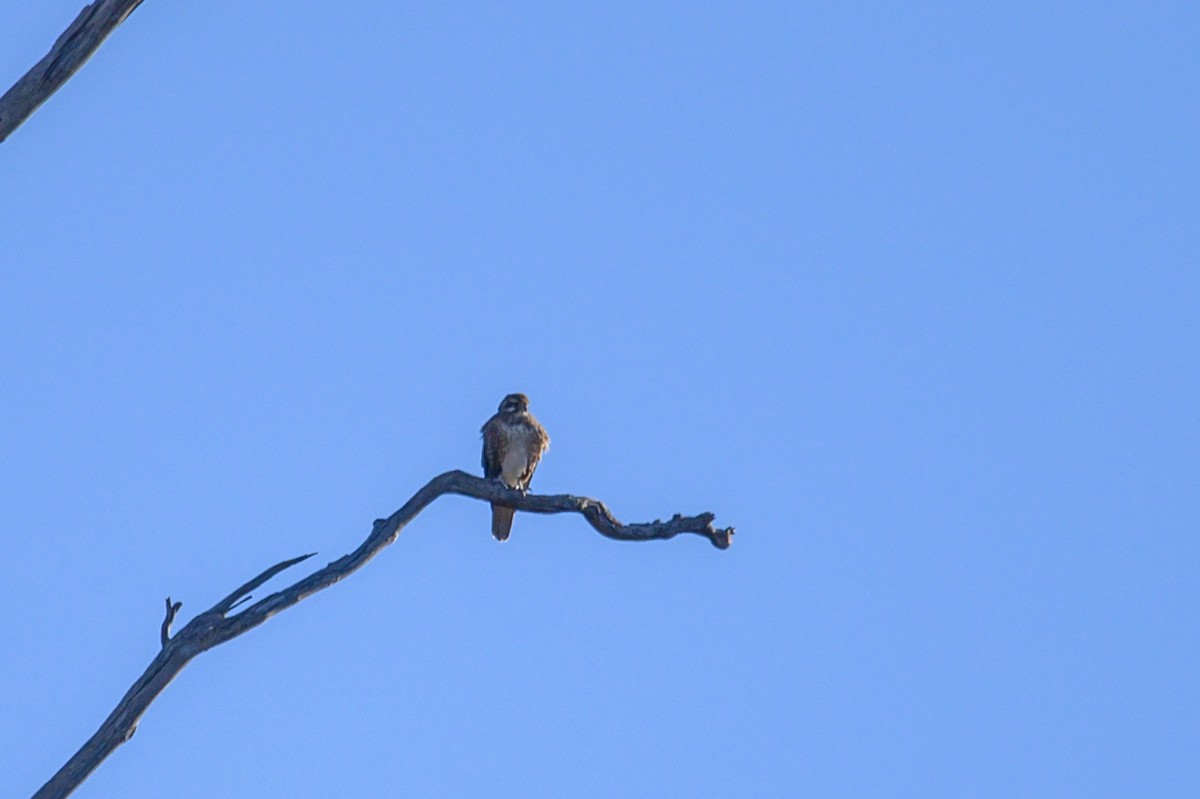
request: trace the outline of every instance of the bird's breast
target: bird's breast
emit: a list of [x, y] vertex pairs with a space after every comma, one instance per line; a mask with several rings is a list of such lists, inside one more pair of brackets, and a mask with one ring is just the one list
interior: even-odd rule
[[528, 469], [531, 458], [531, 447], [532, 431], [523, 425], [505, 425], [503, 429], [504, 442], [502, 451], [501, 468], [501, 478], [503, 482], [511, 487], [518, 487], [524, 475]]
[[528, 467], [529, 459], [528, 448], [522, 443], [513, 442], [506, 450], [501, 465], [501, 475], [503, 482], [512, 487], [517, 487]]

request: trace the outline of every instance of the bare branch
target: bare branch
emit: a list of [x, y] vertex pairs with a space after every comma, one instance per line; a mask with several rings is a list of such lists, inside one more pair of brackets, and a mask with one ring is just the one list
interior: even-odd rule
[[168, 596], [165, 601], [166, 607], [166, 614], [160, 630], [160, 638], [161, 644], [164, 648], [170, 639], [171, 626], [178, 612], [182, 605], [182, 602], [178, 602], [172, 603], [171, 598]]
[[671, 538], [680, 533], [695, 533], [707, 538], [718, 548], [725, 549], [731, 545], [734, 528], [715, 528], [711, 525], [715, 517], [709, 512], [693, 517], [684, 517], [676, 513], [668, 522], [656, 521], [649, 523], [622, 525], [602, 502], [590, 498], [567, 495], [523, 495], [496, 482], [484, 480], [462, 472], [449, 472], [432, 481], [447, 480], [450, 485], [447, 491], [511, 506], [520, 510], [548, 514], [570, 512], [580, 513], [601, 534], [617, 540], [638, 541]]
[[676, 514], [667, 522], [622, 525], [600, 501], [568, 495], [524, 495], [501, 484], [455, 470], [433, 478], [389, 518], [376, 520], [369, 535], [357, 549], [281, 590], [257, 601], [235, 616], [228, 613], [246, 600], [248, 594], [278, 573], [313, 556], [303, 555], [272, 566], [229, 594], [211, 608], [192, 619], [172, 638], [168, 631], [180, 604], [167, 600], [167, 618], [162, 627], [162, 649], [93, 736], [32, 798], [37, 799], [62, 799], [74, 791], [115, 748], [131, 738], [145, 710], [192, 658], [265, 622], [269, 618], [356, 571], [397, 538], [400, 531], [428, 505], [442, 494], [457, 494], [537, 513], [579, 513], [601, 534], [617, 540], [640, 541], [671, 538], [683, 532], [702, 535], [720, 549], [730, 547], [734, 528], [714, 528], [711, 512], [688, 517]]
[[315, 555], [317, 553], [310, 553], [284, 561], [267, 569], [231, 593], [224, 599], [212, 608], [210, 612], [217, 612], [223, 615], [249, 598], [249, 593], [280, 572]]
[[4, 140], [81, 67], [101, 45], [107, 36], [141, 4], [142, 0], [95, 0], [83, 9], [46, 55], [0, 98], [0, 143]]

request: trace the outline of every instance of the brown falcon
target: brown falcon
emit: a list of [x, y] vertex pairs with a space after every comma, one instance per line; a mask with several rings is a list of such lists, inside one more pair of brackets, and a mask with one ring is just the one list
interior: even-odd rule
[[[509, 487], [527, 492], [534, 472], [542, 455], [548, 448], [550, 440], [546, 430], [529, 412], [529, 399], [524, 393], [508, 394], [501, 403], [496, 414], [485, 423], [481, 430], [483, 441], [482, 464], [486, 478], [499, 480]], [[509, 537], [515, 510], [492, 503], [492, 533], [497, 540], [504, 541]]]

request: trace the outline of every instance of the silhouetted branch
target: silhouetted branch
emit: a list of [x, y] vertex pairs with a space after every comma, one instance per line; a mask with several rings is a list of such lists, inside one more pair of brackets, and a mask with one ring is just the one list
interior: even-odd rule
[[48, 54], [31, 69], [0, 98], [0, 143], [4, 140], [77, 71], [100, 46], [107, 36], [141, 4], [142, 0], [96, 0], [85, 7], [55, 43]]
[[179, 602], [172, 603], [171, 598], [168, 596], [165, 601], [166, 607], [166, 615], [161, 627], [160, 636], [161, 645], [165, 647], [170, 639], [171, 627], [176, 616], [183, 603]]
[[282, 562], [265, 570], [257, 576], [241, 586], [215, 605], [210, 611], [223, 614], [243, 603], [249, 598], [249, 593], [280, 572], [313, 556], [317, 553], [309, 553], [304, 555]]
[[[162, 649], [86, 744], [34, 795], [34, 799], [61, 799], [71, 794], [114, 749], [131, 738], [147, 708], [192, 658], [265, 622], [269, 618], [353, 573], [396, 539], [400, 531], [430, 503], [443, 494], [457, 494], [537, 513], [579, 513], [601, 534], [617, 540], [640, 541], [671, 538], [681, 533], [700, 534], [722, 550], [731, 544], [734, 528], [713, 528], [711, 512], [691, 517], [675, 515], [667, 522], [622, 525], [600, 501], [568, 495], [523, 495], [500, 484], [458, 470], [436, 476], [387, 519], [376, 519], [370, 534], [357, 549], [297, 582], [254, 603], [238, 614], [229, 615], [230, 610], [248, 600], [248, 594], [272, 577], [312, 556], [305, 555], [275, 564], [235, 590], [212, 607], [190, 620], [173, 638], [169, 628], [181, 604], [167, 599], [167, 616], [161, 631]], [[488, 526], [481, 524], [480, 531], [487, 532]]]

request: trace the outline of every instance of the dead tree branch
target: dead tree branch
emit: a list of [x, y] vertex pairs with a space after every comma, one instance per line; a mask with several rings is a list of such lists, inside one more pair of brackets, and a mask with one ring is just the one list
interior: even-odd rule
[[37, 799], [62, 799], [74, 791], [112, 751], [131, 738], [148, 706], [195, 656], [251, 630], [278, 613], [355, 572], [396, 539], [402, 529], [428, 505], [444, 494], [457, 494], [537, 513], [579, 513], [601, 534], [617, 540], [638, 541], [669, 539], [681, 533], [699, 534], [721, 549], [730, 547], [734, 528], [714, 528], [711, 512], [689, 517], [674, 515], [670, 520], [628, 525], [620, 523], [601, 501], [568, 495], [523, 495], [494, 481], [486, 480], [458, 470], [436, 476], [387, 519], [376, 519], [370, 534], [357, 549], [281, 590], [255, 602], [235, 616], [229, 611], [249, 600], [249, 594], [278, 573], [309, 558], [311, 554], [287, 560], [268, 568], [189, 621], [173, 638], [169, 628], [182, 603], [166, 601], [166, 617], [160, 632], [161, 650], [92, 737], [32, 798]]
[[4, 140], [81, 67], [101, 45], [107, 36], [141, 4], [142, 0], [95, 0], [83, 9], [46, 55], [0, 98], [0, 143]]
[[166, 614], [160, 630], [160, 641], [163, 648], [169, 643], [171, 632], [171, 627], [178, 612], [182, 606], [182, 602], [178, 602], [172, 603], [171, 598], [168, 596], [165, 601], [166, 607]]

